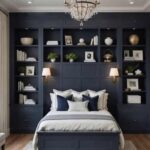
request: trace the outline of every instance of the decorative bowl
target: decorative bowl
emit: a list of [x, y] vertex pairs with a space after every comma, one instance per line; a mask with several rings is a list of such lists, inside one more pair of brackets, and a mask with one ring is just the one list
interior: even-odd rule
[[32, 45], [33, 43], [33, 38], [29, 37], [24, 37], [20, 38], [20, 41], [22, 45]]

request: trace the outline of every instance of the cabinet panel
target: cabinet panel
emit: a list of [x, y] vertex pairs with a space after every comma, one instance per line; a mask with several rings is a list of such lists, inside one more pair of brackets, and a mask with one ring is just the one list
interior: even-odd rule
[[93, 63], [95, 64], [86, 63], [88, 64], [82, 64], [82, 73], [81, 71], [82, 77], [97, 77], [98, 75], [98, 68], [97, 64]]
[[125, 131], [134, 132], [143, 132], [147, 130], [148, 120], [148, 114], [146, 110], [145, 109], [133, 108], [128, 108], [120, 110], [119, 116], [120, 124], [121, 128]]
[[81, 75], [81, 65], [79, 64], [63, 64], [62, 67], [62, 76], [67, 78], [67, 77], [71, 78], [72, 77], [80, 77]]

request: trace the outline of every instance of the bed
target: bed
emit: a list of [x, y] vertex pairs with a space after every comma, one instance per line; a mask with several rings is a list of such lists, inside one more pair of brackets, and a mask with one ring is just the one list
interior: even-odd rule
[[124, 139], [121, 130], [117, 124], [111, 113], [106, 110], [100, 110], [102, 111], [82, 112], [72, 112], [64, 111], [48, 112], [48, 114], [42, 119], [38, 125], [34, 136], [33, 143], [34, 149], [37, 150], [37, 146], [39, 150], [116, 150], [123, 149], [124, 147]]

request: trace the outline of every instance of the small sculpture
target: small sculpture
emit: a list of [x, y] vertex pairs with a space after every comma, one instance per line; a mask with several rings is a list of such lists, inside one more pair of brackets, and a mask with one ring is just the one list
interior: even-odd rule
[[104, 62], [112, 62], [113, 55], [111, 51], [110, 50], [106, 50], [106, 51], [103, 57], [104, 58]]

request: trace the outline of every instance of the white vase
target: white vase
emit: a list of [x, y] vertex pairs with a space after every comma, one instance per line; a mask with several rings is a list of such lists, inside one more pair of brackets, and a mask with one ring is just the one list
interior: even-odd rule
[[54, 58], [50, 60], [52, 61], [50, 62], [55, 62], [57, 60]]
[[74, 62], [74, 60], [72, 59], [70, 59], [69, 62]]
[[105, 41], [105, 44], [109, 46], [112, 45], [113, 41], [114, 40], [110, 37], [106, 37], [108, 38], [105, 38], [104, 43]]

